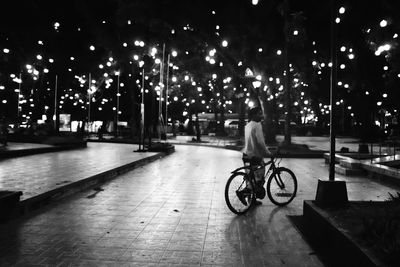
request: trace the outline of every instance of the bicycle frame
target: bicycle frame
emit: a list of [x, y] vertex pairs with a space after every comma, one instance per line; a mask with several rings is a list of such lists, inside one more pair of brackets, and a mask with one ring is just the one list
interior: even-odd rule
[[277, 158], [273, 157], [267, 162], [265, 162], [261, 165], [253, 166], [255, 165], [247, 165], [236, 169], [231, 172], [232, 174], [235, 173], [236, 173], [242, 170], [248, 170], [248, 171], [253, 173], [257, 170], [267, 166], [270, 165], [271, 165], [268, 170], [267, 173], [268, 174], [270, 170], [274, 171], [276, 168], [275, 161], [276, 163]]
[[[278, 159], [275, 157], [271, 157], [270, 161], [265, 162], [262, 164], [257, 166], [251, 165], [247, 165], [236, 169], [231, 172], [232, 174], [237, 173], [243, 170], [247, 173], [248, 171], [250, 179], [250, 180], [253, 185], [255, 184], [255, 177], [254, 172], [260, 169], [269, 165], [270, 165], [268, 169], [264, 174], [265, 181], [271, 171], [272, 174], [276, 169], [277, 168], [275, 163]], [[279, 187], [283, 189], [285, 186], [279, 174], [274, 177]]]

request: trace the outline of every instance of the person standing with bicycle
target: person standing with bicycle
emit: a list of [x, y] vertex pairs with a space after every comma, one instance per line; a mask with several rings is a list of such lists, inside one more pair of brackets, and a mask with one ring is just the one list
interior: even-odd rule
[[[244, 138], [245, 145], [243, 151], [243, 160], [244, 164], [248, 163], [252, 166], [258, 166], [263, 164], [263, 158], [271, 154], [267, 147], [265, 143], [264, 136], [262, 128], [261, 121], [263, 117], [261, 109], [259, 106], [252, 108], [248, 111], [248, 117], [249, 121], [245, 127], [245, 140]], [[256, 191], [258, 191], [257, 198], [261, 198], [261, 199], [265, 197], [265, 189], [263, 188], [264, 180], [265, 167], [259, 169], [256, 173], [255, 177], [257, 185]], [[258, 205], [262, 204], [262, 201], [256, 200], [255, 204]], [[245, 188], [244, 191], [247, 189], [249, 188]]]

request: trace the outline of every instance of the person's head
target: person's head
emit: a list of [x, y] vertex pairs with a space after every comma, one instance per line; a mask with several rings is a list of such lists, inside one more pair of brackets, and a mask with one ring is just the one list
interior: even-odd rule
[[262, 119], [262, 112], [260, 107], [254, 107], [250, 109], [249, 109], [248, 113], [248, 117], [249, 121], [251, 121], [260, 122]]

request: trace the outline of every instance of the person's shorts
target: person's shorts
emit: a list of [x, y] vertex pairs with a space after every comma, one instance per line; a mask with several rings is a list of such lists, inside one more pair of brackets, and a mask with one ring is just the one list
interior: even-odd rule
[[261, 157], [257, 157], [253, 156], [254, 157], [249, 157], [247, 154], [243, 153], [243, 158], [242, 156], [243, 162], [244, 164], [248, 163], [253, 166], [261, 165], [263, 163], [263, 159]]

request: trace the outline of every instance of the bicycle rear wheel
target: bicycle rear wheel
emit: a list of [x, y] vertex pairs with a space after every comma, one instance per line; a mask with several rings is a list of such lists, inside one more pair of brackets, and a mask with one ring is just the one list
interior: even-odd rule
[[248, 211], [251, 206], [255, 200], [255, 195], [254, 191], [246, 186], [249, 181], [248, 175], [245, 173], [234, 173], [228, 180], [226, 184], [225, 191], [225, 200], [228, 207], [233, 213], [238, 214], [243, 214]]
[[267, 183], [267, 192], [268, 196], [272, 203], [279, 206], [283, 206], [289, 204], [293, 200], [296, 195], [297, 191], [297, 180], [293, 172], [285, 167], [280, 167], [275, 169], [275, 170], [270, 176]]

